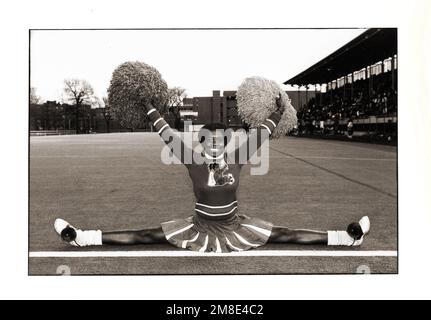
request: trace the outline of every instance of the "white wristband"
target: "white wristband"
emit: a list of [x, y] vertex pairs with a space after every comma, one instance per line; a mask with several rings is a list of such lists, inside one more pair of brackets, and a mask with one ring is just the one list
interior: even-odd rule
[[275, 124], [275, 122], [268, 118], [268, 119], [265, 120], [269, 121], [274, 127], [274, 128], [278, 126]]
[[147, 116], [148, 116], [152, 113], [156, 111], [156, 110], [157, 109], [153, 108], [147, 112]]
[[158, 119], [153, 123], [154, 128], [156, 126], [157, 124], [158, 123], [164, 119], [162, 117]]

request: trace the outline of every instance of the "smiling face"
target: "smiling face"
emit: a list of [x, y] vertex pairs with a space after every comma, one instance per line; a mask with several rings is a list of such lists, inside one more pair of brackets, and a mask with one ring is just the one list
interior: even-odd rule
[[225, 136], [224, 131], [223, 129], [220, 129], [216, 130], [208, 131], [205, 135], [204, 139], [201, 143], [204, 149], [205, 154], [211, 158], [215, 159], [213, 160], [218, 160], [222, 158], [225, 152]]
[[228, 132], [226, 131], [227, 127], [221, 124], [210, 124], [203, 127], [199, 133], [199, 140], [204, 150], [206, 157], [215, 161], [222, 160], [226, 151], [226, 146], [229, 139]]

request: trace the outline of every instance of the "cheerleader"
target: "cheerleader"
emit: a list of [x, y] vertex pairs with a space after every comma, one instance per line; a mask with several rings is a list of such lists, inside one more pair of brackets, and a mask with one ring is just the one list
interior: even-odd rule
[[[60, 218], [55, 221], [55, 229], [62, 239], [73, 246], [129, 245], [169, 243], [179, 248], [202, 252], [213, 252], [218, 253], [237, 252], [259, 247], [269, 243], [316, 244], [335, 246], [359, 246], [370, 229], [370, 220], [365, 216], [357, 223], [350, 224], [346, 231], [329, 231], [325, 232], [309, 230], [293, 229], [283, 226], [274, 226], [271, 222], [239, 213], [239, 204], [237, 200], [237, 191], [239, 184], [240, 174], [243, 164], [238, 161], [231, 161], [226, 147], [231, 137], [225, 125], [214, 123], [205, 125], [199, 133], [199, 140], [203, 150], [202, 155], [205, 161], [196, 161], [199, 156], [176, 135], [156, 109], [150, 104], [147, 108], [147, 113], [155, 129], [174, 154], [186, 167], [193, 184], [193, 189], [196, 201], [193, 215], [185, 219], [176, 219], [162, 223], [158, 227], [141, 230], [133, 230], [106, 232], [99, 230], [80, 230]], [[265, 140], [270, 138], [280, 119], [285, 108], [279, 96], [276, 102], [278, 109], [258, 128], [248, 135], [246, 146], [246, 158], [250, 159]], [[233, 159], [239, 160], [239, 148], [234, 151]], [[257, 144], [257, 149], [251, 147], [252, 142]], [[181, 148], [174, 147], [177, 143]]]

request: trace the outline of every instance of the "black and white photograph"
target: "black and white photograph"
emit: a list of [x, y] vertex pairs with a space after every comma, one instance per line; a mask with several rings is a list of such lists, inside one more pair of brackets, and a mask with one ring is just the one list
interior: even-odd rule
[[[196, 0], [100, 1], [19, 0], [1, 5], [0, 87], [2, 111], [1, 160], [0, 300], [139, 300], [142, 316], [158, 319], [256, 318], [267, 319], [283, 318], [293, 313], [286, 300], [372, 300], [429, 299], [431, 255], [429, 244], [431, 221], [431, 128], [431, 2], [426, 0], [294, 1], [269, 0], [203, 1]], [[366, 317], [365, 307], [354, 311]], [[308, 308], [323, 315], [325, 310]]]
[[[30, 194], [29, 223], [29, 275], [97, 275], [314, 274], [397, 274], [397, 152], [398, 64], [396, 28], [352, 28], [348, 29], [178, 29], [108, 30], [30, 30], [29, 182]], [[285, 48], [283, 39], [306, 39], [298, 48]], [[80, 41], [80, 47], [69, 46]]]

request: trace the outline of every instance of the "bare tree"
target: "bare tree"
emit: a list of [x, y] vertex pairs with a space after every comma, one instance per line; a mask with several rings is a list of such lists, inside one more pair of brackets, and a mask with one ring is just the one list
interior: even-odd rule
[[175, 127], [176, 129], [180, 129], [180, 108], [183, 104], [183, 100], [187, 97], [186, 90], [186, 89], [179, 87], [173, 87], [168, 89], [167, 104], [166, 102], [167, 108], [167, 110], [163, 110], [166, 115], [171, 111], [175, 118]]
[[31, 87], [30, 90], [30, 104], [39, 104], [41, 101], [42, 100], [40, 96], [38, 96], [36, 92], [36, 88], [35, 87]]
[[94, 91], [92, 87], [86, 80], [78, 79], [68, 79], [64, 81], [64, 91], [67, 100], [74, 102], [76, 107], [75, 114], [75, 126], [77, 133], [79, 129], [78, 125], [80, 108], [84, 104], [92, 104], [92, 99], [94, 95]]
[[186, 89], [179, 87], [173, 87], [168, 89], [168, 98], [167, 104], [169, 108], [173, 108], [181, 106], [183, 103], [183, 99], [187, 97], [186, 90]]

